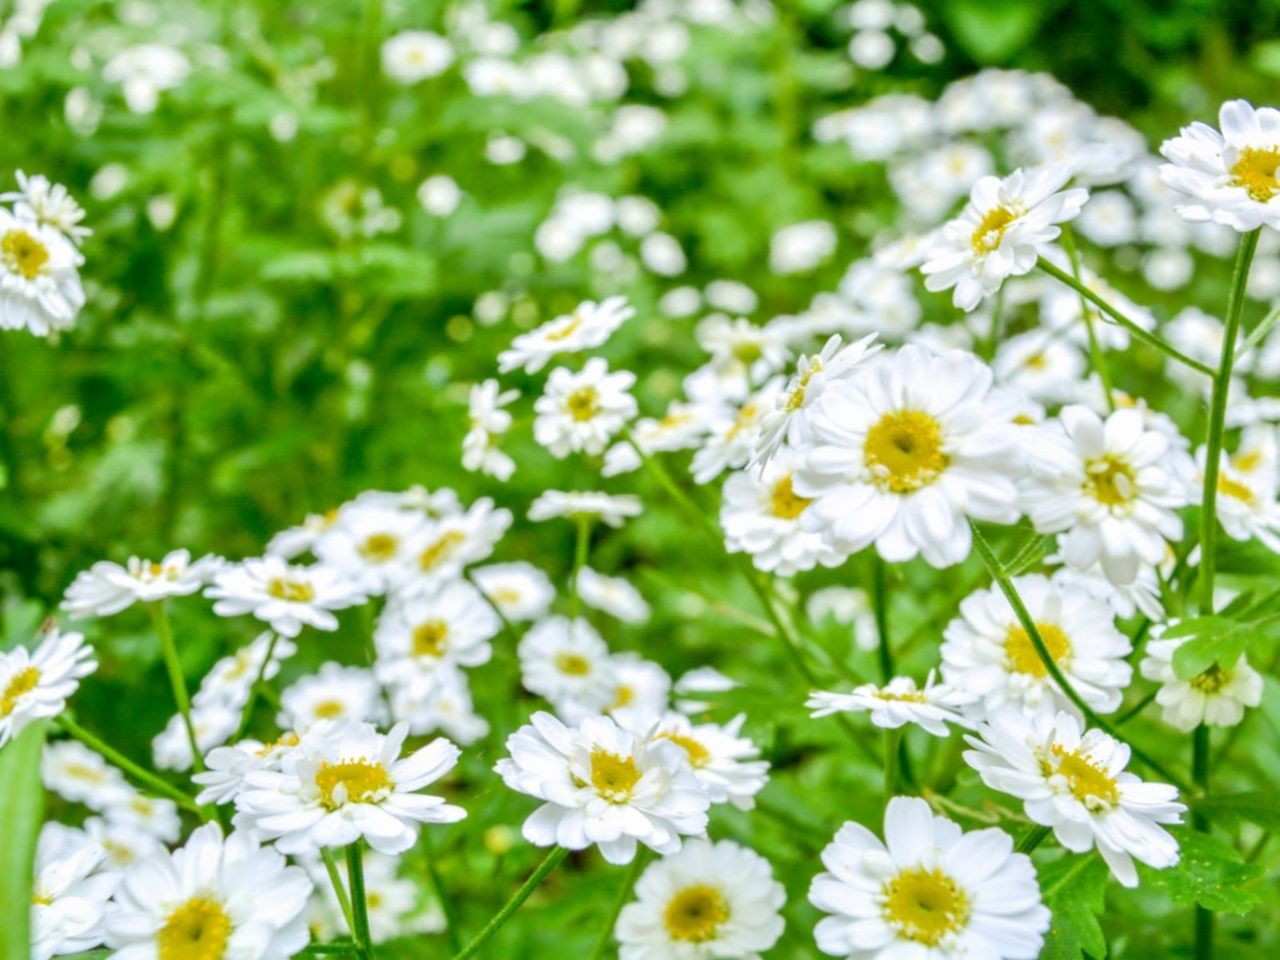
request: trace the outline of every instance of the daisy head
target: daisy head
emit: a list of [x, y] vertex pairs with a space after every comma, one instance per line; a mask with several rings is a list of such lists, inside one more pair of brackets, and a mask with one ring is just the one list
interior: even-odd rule
[[79, 619], [91, 616], [109, 616], [122, 611], [136, 602], [153, 602], [174, 596], [188, 595], [199, 591], [223, 565], [219, 557], [208, 556], [193, 562], [188, 550], [174, 550], [157, 562], [131, 556], [126, 566], [102, 560], [79, 574], [68, 589], [61, 606], [72, 618]]
[[542, 369], [551, 358], [559, 354], [580, 352], [602, 346], [620, 325], [634, 315], [634, 309], [628, 305], [624, 297], [617, 296], [598, 303], [587, 301], [581, 303], [571, 314], [559, 316], [534, 330], [516, 337], [511, 347], [498, 356], [499, 372], [504, 373], [521, 368], [527, 373], [535, 373]]
[[76, 270], [83, 259], [73, 245], [55, 228], [0, 208], [0, 329], [26, 329], [38, 336], [48, 336], [51, 332], [71, 327], [86, 299]]
[[214, 612], [221, 616], [251, 615], [269, 624], [274, 631], [288, 638], [297, 637], [304, 625], [326, 631], [337, 630], [338, 621], [331, 611], [352, 606], [365, 600], [366, 595], [361, 583], [327, 566], [291, 566], [278, 556], [268, 555], [229, 566], [218, 574], [205, 594], [215, 600]]
[[33, 652], [20, 646], [0, 655], [0, 748], [34, 721], [61, 714], [67, 699], [78, 689], [79, 681], [97, 668], [93, 650], [79, 633], [61, 633], [57, 627], [50, 625]]
[[909, 723], [915, 723], [935, 736], [944, 737], [949, 735], [948, 723], [966, 724], [960, 709], [977, 699], [973, 694], [949, 684], [936, 681], [931, 670], [922, 688], [918, 686], [913, 678], [902, 676], [893, 678], [882, 687], [869, 683], [858, 686], [847, 694], [819, 691], [812, 694], [806, 703], [815, 718], [838, 712], [869, 712], [872, 724], [887, 729], [898, 729]]
[[471, 570], [471, 576], [487, 598], [510, 622], [521, 622], [539, 619], [547, 613], [555, 597], [555, 590], [549, 578], [543, 571], [529, 563], [521, 562], [493, 564]]
[[1214, 663], [1204, 670], [1185, 678], [1178, 675], [1174, 662], [1176, 651], [1189, 641], [1190, 637], [1164, 638], [1168, 627], [1174, 623], [1155, 626], [1139, 667], [1142, 676], [1161, 685], [1156, 697], [1157, 703], [1163, 708], [1162, 719], [1180, 731], [1189, 732], [1202, 724], [1213, 726], [1234, 726], [1242, 721], [1246, 707], [1256, 707], [1261, 703], [1264, 686], [1262, 677], [1242, 654], [1233, 664]]
[[558, 459], [577, 451], [597, 456], [603, 453], [610, 439], [637, 414], [636, 400], [628, 392], [635, 383], [635, 375], [627, 371], [610, 373], [606, 361], [596, 357], [588, 360], [581, 371], [576, 373], [562, 367], [551, 371], [544, 393], [535, 403], [534, 437]]
[[608, 646], [587, 620], [552, 617], [537, 624], [524, 635], [518, 648], [524, 686], [531, 692], [544, 697], [560, 710], [574, 706], [594, 713], [604, 710], [617, 696]]

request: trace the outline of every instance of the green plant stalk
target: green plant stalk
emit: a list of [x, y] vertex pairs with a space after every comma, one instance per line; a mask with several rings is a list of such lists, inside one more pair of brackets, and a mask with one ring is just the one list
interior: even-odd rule
[[1126, 329], [1136, 338], [1188, 367], [1212, 378], [1216, 375], [1211, 368], [1184, 354], [1163, 340], [1136, 324], [1093, 291], [1057, 266], [1046, 260], [1040, 259], [1037, 264], [1039, 269], [1075, 290], [1102, 310], [1107, 316]]
[[872, 595], [874, 619], [877, 630], [877, 647], [879, 664], [883, 683], [887, 684], [894, 676], [894, 665], [889, 633], [887, 572], [886, 564], [878, 554], [873, 557]]
[[42, 756], [47, 726], [45, 721], [36, 719], [0, 750], [0, 835], [3, 852], [0, 858], [0, 958], [7, 960], [24, 960], [31, 955], [34, 888], [37, 840], [44, 814], [45, 796], [41, 775]]
[[196, 772], [205, 772], [205, 766], [192, 721], [190, 698], [180, 662], [165, 602], [161, 600], [147, 604], [159, 639], [175, 702], [188, 736], [193, 758], [193, 766]]
[[557, 846], [552, 848], [544, 859], [530, 876], [467, 946], [456, 954], [452, 960], [466, 960], [476, 955], [485, 944], [505, 925], [550, 873], [565, 859], [569, 852], [566, 848]]
[[363, 841], [358, 839], [345, 848], [354, 925], [353, 935], [366, 960], [374, 960], [374, 951], [370, 931], [363, 867]]
[[68, 734], [122, 770], [153, 794], [172, 800], [182, 808], [199, 816], [206, 821], [211, 819], [209, 813], [190, 796], [134, 762], [79, 725], [64, 712], [56, 720], [57, 725]]
[[[1097, 335], [1092, 316], [1082, 293], [1080, 299], [1081, 314], [1086, 327], [1088, 339], [1091, 363], [1101, 382], [1108, 411], [1113, 413], [1116, 408], [1113, 393], [1113, 385], [1108, 364]], [[1064, 225], [1062, 229], [1062, 242], [1070, 263], [1073, 277], [1083, 286], [1079, 258], [1073, 234], [1069, 227]]]
[[589, 554], [591, 523], [591, 517], [579, 515], [575, 519], [576, 532], [571, 583], [571, 618], [576, 620], [580, 616], [581, 606], [579, 579], [582, 570], [585, 565]]
[[[1020, 623], [1047, 672], [1066, 696], [1081, 712], [1088, 723], [1118, 740], [1123, 740], [1113, 727], [1096, 714], [1065, 677], [1046, 646], [1034, 620], [976, 524], [970, 521], [975, 549], [989, 572], [1012, 607]], [[1184, 781], [1130, 742], [1132, 755], [1181, 791], [1188, 792]]]
[[1016, 847], [1017, 852], [1029, 854], [1039, 846], [1050, 833], [1050, 828], [1042, 825], [1036, 825], [1023, 835]]
[[456, 916], [451, 899], [440, 875], [436, 859], [436, 853], [428, 831], [424, 829], [420, 835], [420, 843], [424, 850], [427, 873], [440, 907], [451, 954], [457, 952], [462, 946], [457, 927]]
[[331, 849], [327, 847], [320, 847], [320, 853], [336, 898], [349, 932], [354, 936], [355, 928], [355, 923], [350, 899], [345, 885], [342, 881], [336, 862]]
[[265, 674], [270, 665], [279, 636], [273, 633], [263, 661], [249, 690], [249, 694], [242, 712], [235, 735], [231, 738], [233, 742], [243, 739], [248, 730], [260, 688], [264, 681]]
[[603, 960], [613, 939], [613, 932], [618, 918], [629, 898], [634, 887], [648, 860], [648, 848], [641, 847], [628, 868], [605, 924], [590, 953], [587, 960]]

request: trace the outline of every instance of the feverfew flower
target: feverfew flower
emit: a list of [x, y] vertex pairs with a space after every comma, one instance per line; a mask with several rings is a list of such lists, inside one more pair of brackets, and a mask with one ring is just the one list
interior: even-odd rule
[[95, 671], [97, 667], [93, 650], [79, 633], [61, 633], [56, 626], [50, 626], [33, 652], [20, 645], [5, 653], [0, 653], [0, 748], [17, 736], [33, 721], [57, 716], [64, 708], [67, 700], [78, 688], [79, 680]]
[[76, 200], [71, 197], [65, 186], [53, 183], [46, 177], [40, 174], [29, 176], [19, 169], [15, 174], [19, 185], [19, 191], [0, 194], [0, 201], [13, 201], [14, 212], [19, 219], [31, 220], [43, 226], [51, 227], [58, 231], [77, 246], [93, 231], [80, 225], [85, 213]]
[[37, 844], [30, 916], [31, 960], [47, 960], [54, 955], [75, 954], [90, 950], [102, 943], [104, 918], [108, 900], [117, 886], [119, 875], [107, 869], [105, 849], [80, 831], [50, 821], [42, 827]]
[[[192, 708], [190, 716], [197, 746], [202, 754], [224, 743], [232, 736], [239, 726], [240, 710], [231, 708], [228, 704], [214, 700]], [[170, 718], [166, 727], [152, 739], [152, 752], [154, 763], [158, 769], [175, 770], [186, 770], [194, 764], [189, 734], [181, 713], [175, 713]]]
[[[1242, 542], [1256, 540], [1274, 552], [1280, 553], [1280, 503], [1276, 498], [1276, 476], [1274, 472], [1262, 471], [1237, 471], [1232, 460], [1224, 451], [1220, 456], [1220, 463], [1217, 481], [1217, 515], [1223, 529], [1231, 539]], [[1196, 482], [1197, 490], [1203, 486], [1205, 450], [1201, 448], [1196, 455], [1199, 471]]]
[[448, 40], [433, 32], [421, 30], [405, 30], [384, 41], [381, 52], [383, 69], [387, 75], [401, 84], [410, 85], [444, 72], [454, 61], [454, 51]]
[[83, 259], [73, 245], [56, 228], [41, 225], [34, 220], [14, 216], [8, 209], [0, 208], [0, 329], [26, 329], [36, 336], [47, 336], [52, 332], [71, 328], [85, 300], [77, 269]]
[[692, 838], [680, 850], [648, 866], [635, 884], [635, 900], [622, 909], [614, 932], [619, 942], [619, 960], [711, 960], [716, 957], [755, 960], [777, 942], [785, 926], [780, 910], [785, 902], [785, 889], [774, 879], [770, 863], [753, 851], [730, 841], [711, 842]]
[[670, 740], [682, 747], [695, 774], [713, 804], [728, 802], [741, 811], [753, 809], [755, 796], [767, 783], [768, 762], [758, 759], [759, 749], [750, 739], [739, 735], [747, 717], [741, 714], [723, 726], [713, 723], [695, 724], [682, 714], [670, 712], [650, 731], [653, 738]]
[[945, 737], [950, 733], [947, 723], [967, 725], [960, 710], [975, 699], [973, 695], [950, 684], [935, 682], [934, 673], [930, 671], [923, 686], [919, 688], [913, 678], [903, 676], [895, 677], [882, 687], [869, 683], [860, 685], [847, 694], [819, 691], [813, 693], [805, 703], [816, 719], [838, 712], [869, 712], [872, 723], [880, 728], [897, 729], [908, 723], [915, 723], [934, 736]]
[[568, 728], [551, 714], [540, 712], [506, 740], [510, 757], [499, 761], [495, 768], [509, 788], [544, 801], [525, 821], [522, 832], [526, 840], [538, 846], [556, 845], [578, 851], [597, 843], [606, 862], [625, 865], [633, 859], [639, 842], [664, 855], [680, 849], [682, 836], [704, 834], [710, 800], [689, 765], [685, 751], [668, 739], [647, 739], [624, 730], [608, 717], [588, 717], [577, 728]]
[[1225, 102], [1218, 113], [1221, 132], [1203, 123], [1193, 123], [1161, 146], [1160, 153], [1171, 162], [1160, 167], [1159, 175], [1162, 182], [1189, 200], [1175, 207], [1177, 213], [1190, 222], [1212, 221], [1244, 233], [1264, 225], [1280, 227], [1280, 203], [1272, 203], [1280, 192], [1277, 170], [1280, 166], [1280, 111], [1267, 107], [1256, 109], [1243, 99]]
[[251, 642], [230, 655], [222, 658], [207, 672], [192, 700], [193, 707], [203, 708], [211, 704], [221, 704], [235, 711], [241, 710], [248, 701], [252, 685], [259, 680], [269, 681], [279, 673], [281, 663], [296, 653], [297, 647], [293, 642], [270, 631], [263, 631]]
[[530, 374], [540, 371], [553, 356], [566, 353], [573, 353], [599, 348], [636, 311], [627, 304], [625, 297], [615, 296], [598, 303], [590, 301], [583, 302], [570, 314], [560, 316], [527, 333], [517, 336], [509, 349], [498, 355], [499, 373], [507, 373], [519, 368]]
[[575, 373], [563, 367], [553, 370], [548, 378], [544, 393], [535, 403], [534, 437], [557, 458], [564, 458], [575, 451], [595, 455], [603, 453], [609, 441], [637, 412], [636, 402], [627, 391], [635, 384], [635, 375], [627, 371], [610, 373], [606, 361], [597, 357], [588, 360], [580, 372]]
[[512, 523], [512, 512], [503, 508], [496, 508], [492, 499], [485, 497], [475, 501], [465, 512], [457, 511], [433, 518], [418, 531], [407, 548], [410, 557], [409, 578], [397, 588], [405, 594], [432, 589], [438, 584], [457, 578], [467, 566], [487, 559]]
[[1029, 715], [1008, 708], [991, 715], [989, 722], [978, 729], [979, 737], [965, 737], [974, 749], [965, 753], [965, 760], [976, 769], [986, 785], [1024, 800], [1025, 813], [1035, 823], [1053, 828], [1056, 839], [1068, 850], [1082, 854], [1095, 846], [1123, 886], [1137, 886], [1134, 858], [1156, 869], [1174, 866], [1179, 860], [1178, 844], [1159, 824], [1180, 823], [1185, 806], [1177, 801], [1177, 789], [1164, 784], [1144, 782], [1124, 770], [1130, 758], [1130, 748], [1098, 730], [1083, 731], [1080, 722], [1068, 713]]
[[380, 687], [371, 670], [327, 661], [313, 674], [304, 675], [281, 693], [281, 709], [276, 722], [283, 729], [304, 732], [319, 723], [327, 721], [379, 722], [385, 720], [386, 710], [382, 700]]
[[467, 470], [483, 472], [502, 481], [508, 480], [515, 470], [515, 461], [498, 448], [498, 444], [511, 426], [512, 414], [504, 408], [520, 396], [517, 390], [502, 391], [496, 379], [488, 379], [481, 383], [472, 386], [469, 397], [469, 429], [463, 440], [462, 466]]
[[407, 721], [411, 734], [418, 735], [440, 731], [456, 742], [465, 746], [485, 736], [489, 730], [489, 722], [475, 712], [466, 674], [461, 670], [449, 664], [443, 664], [426, 677], [414, 676], [393, 685], [389, 691], [392, 717], [397, 721]]
[[1178, 678], [1173, 666], [1174, 653], [1191, 638], [1161, 639], [1163, 624], [1153, 629], [1153, 638], [1148, 642], [1144, 657], [1139, 666], [1142, 676], [1161, 685], [1155, 699], [1163, 709], [1162, 717], [1167, 723], [1184, 732], [1189, 732], [1201, 724], [1212, 726], [1234, 726], [1242, 721], [1245, 707], [1259, 707], [1263, 693], [1263, 679], [1242, 654], [1232, 666], [1224, 667], [1216, 663], [1189, 679]]
[[217, 823], [209, 823], [195, 830], [183, 847], [171, 853], [162, 850], [126, 870], [106, 923], [106, 942], [119, 956], [156, 957], [242, 957], [246, 960], [283, 960], [302, 950], [309, 938], [303, 911], [314, 886], [301, 868], [286, 865], [283, 855], [262, 846], [248, 833], [240, 830], [225, 839]]
[[800, 518], [803, 527], [826, 537], [837, 549], [850, 554], [874, 543], [879, 554], [890, 562], [905, 562], [918, 554], [935, 567], [948, 567], [968, 557], [972, 534], [966, 518], [1009, 524], [1018, 518], [1016, 478], [1023, 468], [1014, 429], [993, 416], [990, 370], [973, 355], [957, 351], [937, 353], [925, 347], [909, 345], [875, 360], [861, 375], [825, 391], [813, 416], [811, 439], [797, 451], [802, 461], [792, 483], [795, 494], [815, 500]]
[[324, 847], [344, 847], [363, 836], [374, 850], [388, 854], [402, 854], [416, 843], [419, 823], [451, 823], [465, 818], [465, 811], [437, 797], [418, 793], [423, 787], [439, 779], [455, 766], [460, 751], [450, 742], [440, 737], [404, 758], [399, 755], [408, 731], [408, 723], [400, 723], [384, 736], [370, 724], [342, 722], [318, 725], [304, 735], [296, 747], [283, 756], [280, 770], [254, 770], [246, 774], [245, 787], [236, 798], [237, 808], [259, 835], [274, 840], [281, 853], [302, 854]]
[[586, 619], [571, 620], [556, 616], [536, 624], [521, 639], [518, 649], [523, 685], [531, 692], [544, 697], [560, 711], [570, 705], [596, 712], [604, 710], [614, 699], [616, 695], [608, 648], [601, 637]]
[[1045, 249], [1061, 232], [1057, 224], [1074, 219], [1089, 196], [1084, 189], [1062, 190], [1074, 174], [1071, 166], [1057, 165], [1016, 171], [1004, 179], [985, 175], [974, 184], [968, 203], [958, 218], [948, 223], [942, 230], [921, 269], [927, 290], [938, 291], [954, 288], [953, 305], [971, 312], [983, 299], [994, 294], [1006, 278], [1030, 272]]
[[268, 624], [276, 632], [288, 638], [297, 637], [304, 625], [327, 631], [337, 630], [338, 621], [331, 611], [356, 605], [365, 599], [365, 593], [358, 583], [331, 568], [292, 566], [279, 557], [268, 555], [229, 566], [217, 574], [205, 595], [216, 600], [213, 609], [219, 616], [238, 616], [248, 613]]
[[513, 562], [493, 564], [471, 570], [471, 578], [488, 599], [509, 621], [516, 622], [535, 620], [545, 615], [555, 597], [555, 590], [549, 578], [543, 571], [529, 563]]
[[535, 522], [558, 518], [582, 518], [597, 519], [609, 526], [620, 527], [626, 519], [640, 515], [643, 509], [641, 500], [633, 495], [610, 495], [602, 492], [586, 491], [563, 492], [556, 490], [548, 490], [539, 496], [530, 506], [528, 517]]
[[422, 514], [401, 509], [389, 503], [353, 501], [340, 508], [334, 521], [317, 537], [312, 549], [321, 564], [358, 583], [370, 595], [381, 595], [405, 579], [412, 559], [410, 550], [415, 538], [427, 521]]
[[389, 602], [379, 618], [374, 634], [374, 643], [379, 658], [375, 668], [383, 683], [403, 682], [408, 674], [429, 674], [443, 664], [471, 667], [481, 665], [489, 660], [492, 650], [489, 642], [501, 628], [500, 620], [476, 588], [464, 581], [453, 581], [435, 591]]
[[813, 879], [808, 900], [827, 915], [814, 931], [819, 949], [826, 954], [858, 960], [954, 960], [963, 956], [992, 960], [1035, 960], [1040, 954], [1051, 917], [1043, 903], [1031, 858], [1014, 851], [1013, 839], [997, 827], [964, 833], [954, 822], [933, 814], [923, 799], [894, 796], [885, 809], [884, 842], [860, 824], [847, 821], [821, 855], [826, 872]]
[[98, 754], [77, 741], [69, 739], [49, 742], [45, 747], [41, 761], [42, 780], [46, 789], [68, 801], [83, 803], [91, 809], [101, 811], [133, 793], [119, 769], [110, 765]]
[[1169, 541], [1181, 540], [1183, 523], [1175, 511], [1187, 503], [1187, 488], [1169, 468], [1170, 437], [1145, 424], [1141, 411], [1121, 408], [1104, 419], [1082, 405], [1064, 407], [1056, 422], [1046, 427], [1030, 447], [1029, 473], [1022, 482], [1021, 503], [1039, 533], [1058, 533], [1062, 556], [1068, 565], [1083, 571], [1099, 561], [1107, 576], [1119, 585], [1134, 582], [1142, 565], [1157, 565], [1165, 559]]
[[184, 549], [170, 552], [158, 563], [132, 556], [124, 566], [108, 561], [98, 561], [89, 570], [79, 573], [67, 591], [61, 606], [73, 619], [81, 619], [92, 616], [110, 616], [125, 610], [136, 602], [155, 602], [169, 597], [190, 595], [200, 590], [222, 568], [223, 560], [211, 555], [192, 562], [189, 551]]
[[643, 623], [650, 617], [650, 607], [636, 588], [624, 578], [606, 576], [585, 565], [579, 571], [577, 579], [578, 593], [583, 603], [627, 623]]

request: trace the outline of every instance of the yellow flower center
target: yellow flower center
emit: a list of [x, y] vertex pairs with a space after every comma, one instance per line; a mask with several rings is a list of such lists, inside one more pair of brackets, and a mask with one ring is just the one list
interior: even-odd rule
[[268, 594], [274, 598], [290, 602], [307, 603], [314, 599], [315, 594], [314, 589], [309, 583], [282, 577], [275, 577], [270, 580], [267, 587]]
[[558, 342], [567, 339], [580, 329], [584, 321], [576, 311], [546, 333], [546, 339], [553, 342]]
[[358, 550], [361, 556], [373, 563], [385, 563], [394, 559], [398, 551], [399, 545], [399, 538], [392, 534], [386, 533], [378, 533], [368, 536]]
[[1259, 148], [1247, 147], [1240, 151], [1239, 157], [1231, 170], [1234, 185], [1244, 188], [1253, 200], [1264, 203], [1270, 200], [1280, 189], [1280, 183], [1277, 179], [1277, 170], [1280, 166], [1280, 148]]
[[1107, 454], [1086, 462], [1086, 476], [1084, 482], [1084, 491], [1097, 502], [1108, 507], [1116, 507], [1128, 505], [1137, 495], [1136, 477], [1131, 465], [1111, 454]]
[[424, 571], [428, 571], [447, 558], [466, 538], [464, 532], [452, 530], [445, 533], [433, 543], [423, 550], [419, 556], [419, 566]]
[[794, 492], [791, 474], [787, 474], [774, 485], [770, 499], [770, 508], [774, 516], [781, 519], [794, 520], [812, 503], [812, 499], [799, 496]]
[[1238, 452], [1231, 460], [1231, 464], [1239, 473], [1250, 473], [1262, 465], [1263, 455], [1261, 450], [1256, 449]]
[[864, 460], [873, 473], [873, 481], [883, 490], [899, 494], [910, 493], [935, 482], [949, 464], [949, 458], [944, 451], [941, 425], [930, 414], [914, 410], [904, 410], [885, 414], [868, 432], [863, 445]]
[[1005, 231], [1017, 218], [1018, 214], [1002, 205], [987, 211], [971, 235], [970, 240], [971, 249], [975, 256], [982, 256], [996, 249], [1002, 241]]
[[674, 733], [661, 733], [660, 737], [667, 739], [683, 748], [688, 756], [691, 765], [696, 768], [700, 768], [706, 765], [711, 759], [711, 753], [702, 743], [690, 736]]
[[632, 792], [642, 775], [631, 758], [620, 756], [598, 748], [591, 752], [591, 783], [599, 795], [612, 804], [624, 804], [630, 800]]
[[574, 420], [581, 422], [591, 420], [599, 413], [598, 392], [594, 387], [586, 386], [578, 389], [569, 394], [566, 400], [566, 409]]
[[698, 884], [681, 889], [669, 902], [664, 912], [664, 925], [672, 940], [694, 943], [702, 943], [714, 939], [720, 926], [731, 917], [727, 902], [719, 890], [710, 885]]
[[[1029, 634], [1019, 625], [1012, 625], [1007, 630], [1004, 644], [1007, 667], [1013, 672], [1042, 679], [1048, 675], [1048, 671], [1031, 641]], [[1054, 663], [1059, 664], [1071, 654], [1072, 644], [1061, 628], [1054, 624], [1036, 621], [1036, 627]]]
[[424, 622], [413, 629], [412, 636], [412, 649], [415, 656], [431, 657], [438, 658], [443, 656], [447, 647], [448, 633], [448, 627], [445, 622], [437, 619], [433, 619]]
[[345, 712], [345, 706], [341, 701], [334, 699], [321, 701], [314, 706], [313, 711], [314, 716], [319, 719], [332, 719], [342, 716]]
[[970, 905], [967, 897], [953, 879], [938, 869], [913, 868], [904, 870], [883, 886], [885, 918], [898, 929], [899, 936], [932, 947], [938, 945], [945, 937], [965, 927], [970, 914]]
[[734, 422], [724, 436], [726, 441], [731, 440], [753, 423], [758, 413], [758, 406], [754, 403], [748, 402], [738, 409]]
[[1247, 505], [1251, 505], [1256, 501], [1253, 491], [1246, 485], [1225, 475], [1220, 474], [1217, 486], [1219, 494], [1230, 497]]
[[40, 671], [34, 666], [27, 666], [13, 675], [0, 698], [0, 717], [8, 717], [16, 707], [20, 698], [35, 688], [40, 680]]
[[33, 280], [42, 273], [49, 258], [49, 253], [45, 245], [29, 233], [20, 229], [12, 229], [5, 233], [0, 242], [0, 258], [8, 269], [21, 275], [28, 280]]
[[70, 763], [64, 768], [63, 772], [68, 776], [74, 779], [78, 779], [90, 783], [100, 783], [104, 782], [106, 778], [101, 771], [78, 763]]
[[1190, 680], [1190, 685], [1195, 689], [1206, 694], [1216, 694], [1231, 681], [1231, 672], [1222, 670], [1216, 663]]
[[801, 376], [796, 386], [788, 396], [786, 406], [787, 412], [793, 412], [801, 408], [804, 404], [807, 388], [814, 375], [823, 369], [822, 363], [816, 356], [810, 359], [810, 367]]
[[631, 686], [623, 684], [618, 686], [616, 692], [614, 702], [608, 707], [606, 712], [610, 712], [627, 706], [633, 702], [635, 696], [633, 688]]
[[276, 740], [262, 745], [256, 752], [256, 756], [265, 757], [278, 749], [295, 747], [299, 742], [300, 738], [296, 732], [287, 732]]
[[490, 595], [495, 604], [501, 607], [515, 605], [520, 601], [521, 597], [520, 591], [514, 588], [509, 587], [497, 589]]
[[744, 365], [750, 365], [760, 358], [764, 352], [760, 342], [743, 340], [735, 343], [731, 351], [734, 358]]
[[591, 665], [588, 659], [578, 654], [562, 652], [556, 655], [553, 662], [560, 672], [571, 676], [585, 676], [591, 673]]
[[224, 957], [232, 929], [231, 919], [220, 903], [209, 897], [196, 897], [187, 901], [170, 913], [161, 929], [156, 936], [159, 960], [220, 960]]
[[335, 810], [349, 803], [377, 802], [395, 786], [385, 767], [379, 762], [360, 759], [335, 763], [321, 762], [315, 776], [315, 782], [320, 791], [321, 804], [328, 810]]
[[1119, 802], [1118, 782], [1082, 750], [1069, 751], [1058, 745], [1053, 745], [1051, 752], [1056, 761], [1056, 768], [1052, 770], [1066, 779], [1071, 794], [1090, 810], [1110, 808]]

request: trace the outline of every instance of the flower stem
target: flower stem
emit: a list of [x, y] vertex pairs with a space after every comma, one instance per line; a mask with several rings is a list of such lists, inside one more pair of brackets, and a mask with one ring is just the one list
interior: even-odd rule
[[439, 872], [434, 848], [428, 830], [423, 830], [420, 835], [420, 842], [424, 851], [428, 876], [439, 904], [451, 953], [456, 953], [461, 947], [453, 904]]
[[238, 741], [246, 735], [251, 721], [253, 711], [260, 688], [264, 681], [265, 674], [270, 665], [279, 636], [278, 634], [273, 634], [266, 651], [264, 659], [250, 688], [249, 693], [233, 738], [233, 742]]
[[1200, 611], [1202, 616], [1213, 615], [1213, 597], [1216, 562], [1218, 479], [1230, 380], [1235, 358], [1235, 345], [1241, 323], [1245, 288], [1251, 262], [1258, 243], [1260, 228], [1242, 236], [1236, 260], [1224, 324], [1220, 364], [1213, 386], [1210, 405], [1210, 417], [1207, 431], [1200, 527], [1201, 558], [1199, 571]]
[[[1108, 411], [1113, 413], [1116, 408], [1109, 367], [1094, 326], [1094, 318], [1082, 293], [1080, 299], [1081, 314], [1086, 327], [1091, 363], [1101, 382], [1105, 401]], [[1073, 277], [1080, 283], [1081, 272], [1078, 254], [1073, 235], [1069, 227], [1063, 226], [1062, 241], [1070, 263]]]
[[[1123, 742], [1114, 728], [1097, 715], [1066, 678], [1046, 646], [1037, 626], [1017, 591], [976, 525], [970, 521], [975, 549], [1013, 610], [1046, 671], [1066, 697], [1077, 707], [1088, 722], [1117, 740]], [[1188, 792], [1185, 783], [1162, 765], [1130, 742], [1132, 755], [1181, 791]]]
[[338, 869], [331, 849], [327, 847], [320, 847], [320, 853], [348, 930], [354, 937], [355, 925], [350, 899]]
[[1040, 845], [1040, 844], [1048, 835], [1050, 831], [1049, 827], [1040, 825], [1036, 825], [1029, 830], [1018, 842], [1016, 848], [1017, 852], [1029, 854]]
[[571, 582], [572, 591], [571, 596], [571, 618], [576, 620], [580, 616], [581, 604], [579, 578], [582, 570], [586, 563], [589, 552], [590, 541], [591, 519], [587, 516], [579, 516], [575, 517], [576, 533]]
[[468, 945], [454, 956], [453, 960], [467, 960], [477, 954], [484, 945], [504, 926], [559, 863], [565, 859], [569, 851], [565, 848], [557, 846], [553, 848], [526, 881]]
[[886, 564], [877, 554], [873, 559], [872, 596], [873, 609], [878, 638], [877, 649], [883, 684], [887, 684], [894, 676], [894, 666], [890, 641], [888, 615], [888, 592]]
[[358, 839], [346, 847], [346, 858], [354, 923], [352, 933], [366, 960], [373, 960], [374, 954], [369, 925], [368, 908], [364, 879], [362, 851], [362, 840]]
[[192, 720], [190, 699], [165, 604], [162, 600], [148, 604], [154, 627], [159, 639], [175, 702], [187, 734], [192, 754], [194, 769], [198, 772], [205, 772], [204, 760], [200, 750]]
[[[1207, 795], [1210, 787], [1211, 771], [1211, 758], [1209, 728], [1202, 723], [1193, 730], [1192, 774], [1195, 784], [1203, 795]], [[1216, 920], [1214, 912], [1198, 905], [1195, 911], [1195, 960], [1209, 960], [1214, 954], [1214, 939]], [[1197, 808], [1193, 808], [1192, 820], [1193, 828], [1200, 832], [1208, 832], [1210, 827], [1209, 821]]]
[[1129, 331], [1133, 336], [1186, 366], [1212, 378], [1215, 374], [1211, 368], [1182, 353], [1171, 345], [1135, 323], [1085, 285], [1052, 263], [1042, 258], [1038, 261], [1037, 266], [1046, 273], [1075, 290], [1098, 307], [1111, 319]]
[[211, 819], [210, 814], [188, 795], [131, 760], [82, 727], [64, 712], [57, 719], [57, 724], [68, 734], [121, 769], [153, 793], [171, 800], [184, 809], [196, 814], [206, 821]]
[[648, 859], [648, 848], [640, 848], [628, 869], [607, 920], [587, 960], [602, 960], [608, 950], [613, 938], [613, 933], [618, 917], [626, 904], [637, 881]]

